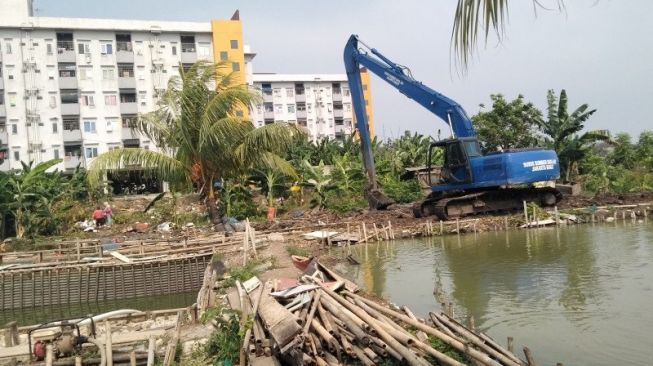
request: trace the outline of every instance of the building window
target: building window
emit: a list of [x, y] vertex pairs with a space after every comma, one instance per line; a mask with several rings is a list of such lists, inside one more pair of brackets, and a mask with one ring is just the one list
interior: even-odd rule
[[4, 94], [0, 92], [0, 105], [3, 105], [4, 103]]
[[197, 53], [198, 57], [206, 57], [210, 56], [210, 49], [208, 44], [199, 44], [197, 48]]
[[272, 95], [272, 88], [270, 83], [263, 83], [261, 86], [261, 88], [264, 94], [267, 95]]
[[344, 110], [348, 112], [352, 111], [351, 110], [351, 103], [344, 103], [343, 106], [344, 106]]
[[13, 135], [17, 135], [18, 133], [18, 128], [17, 124], [12, 124], [12, 133]]
[[117, 124], [117, 118], [106, 118], [106, 131], [108, 132], [112, 132]]
[[88, 54], [91, 52], [90, 49], [90, 44], [86, 43], [78, 43], [78, 54]]
[[104, 41], [106, 42], [101, 42], [100, 46], [101, 48], [101, 54], [104, 55], [112, 55], [113, 53], [113, 45], [111, 41]]
[[112, 67], [103, 67], [102, 70], [103, 80], [114, 80], [115, 78], [115, 69]]
[[84, 121], [84, 132], [87, 133], [96, 133], [96, 122], [94, 121]]
[[60, 157], [59, 149], [55, 149], [57, 148], [53, 149], [54, 159], [59, 159]]
[[53, 134], [57, 134], [58, 132], [58, 123], [54, 122], [56, 123], [52, 123], [52, 130]]
[[47, 55], [53, 55], [53, 44], [51, 43], [47, 43], [46, 46], [46, 51]]
[[279, 88], [274, 88], [273, 91], [274, 96], [279, 97], [281, 96], [281, 89]]
[[343, 87], [342, 90], [342, 94], [345, 96], [350, 96], [350, 92], [349, 88], [347, 88]]
[[132, 52], [131, 34], [116, 34], [116, 50], [120, 52], [120, 51], [127, 52]]
[[79, 76], [80, 80], [92, 80], [92, 67], [88, 67], [84, 66], [85, 67], [79, 67]]
[[10, 54], [12, 54], [12, 44], [8, 42], [6, 42], [5, 45], [5, 53], [9, 55]]
[[328, 112], [332, 112], [333, 110], [332, 105], [331, 103], [327, 103], [327, 108]]
[[97, 157], [98, 153], [98, 151], [97, 147], [86, 147], [85, 150], [86, 154], [85, 155], [88, 159]]
[[115, 95], [105, 95], [104, 97], [105, 101], [105, 105], [109, 106], [113, 106], [117, 105], [117, 96]]
[[81, 104], [84, 106], [94, 107], [95, 106], [94, 99], [94, 95], [93, 95], [87, 94], [89, 95], [82, 95], [81, 98]]
[[297, 112], [298, 111], [306, 111], [306, 103], [304, 102], [298, 102], [296, 105]]
[[290, 113], [295, 113], [295, 104], [288, 104], [287, 109], [289, 114]]
[[231, 39], [230, 44], [231, 49], [238, 49], [238, 40], [232, 40]]
[[16, 161], [20, 161], [20, 152], [18, 151], [14, 151], [14, 160]]
[[195, 53], [196, 51], [195, 41], [195, 37], [193, 36], [180, 36], [181, 44], [181, 52], [184, 53]]
[[232, 71], [237, 72], [241, 71], [240, 70], [240, 64], [237, 62], [233, 62], [232, 65]]
[[56, 108], [57, 104], [57, 99], [56, 94], [53, 94], [49, 96], [49, 104], [50, 108]]
[[76, 77], [76, 65], [73, 63], [59, 63], [58, 66], [59, 73], [59, 77]]
[[290, 98], [294, 97], [294, 88], [286, 88], [286, 96]]
[[283, 106], [283, 104], [275, 104], [275, 111], [278, 113], [282, 113], [284, 109]]
[[268, 102], [266, 103], [264, 103], [265, 112], [273, 112], [273, 104]]
[[14, 92], [10, 93], [8, 93], [8, 103], [10, 107], [16, 107], [17, 100], [16, 93]]
[[63, 117], [63, 122], [62, 120], [63, 128], [66, 131], [72, 131], [79, 130], [79, 120], [78, 118], [70, 117]]
[[177, 55], [177, 46], [175, 45], [174, 44], [171, 48], [172, 55]]
[[122, 64], [118, 64], [118, 73], [119, 77], [128, 78], [133, 78], [134, 76], [134, 65], [130, 63], [129, 64], [125, 63], [120, 63]]
[[79, 100], [78, 91], [74, 89], [65, 89], [67, 90], [62, 90], [60, 91], [61, 101], [62, 104], [74, 104], [79, 103]]
[[220, 59], [221, 61], [225, 61], [228, 60], [228, 52], [224, 51], [221, 51], [220, 54]]

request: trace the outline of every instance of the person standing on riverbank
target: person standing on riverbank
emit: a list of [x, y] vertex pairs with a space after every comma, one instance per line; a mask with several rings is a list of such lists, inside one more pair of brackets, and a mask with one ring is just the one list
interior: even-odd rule
[[96, 208], [93, 213], [93, 218], [95, 221], [96, 227], [100, 227], [104, 225], [106, 221], [106, 216], [104, 211], [100, 206], [96, 206]]
[[112, 208], [109, 204], [108, 202], [104, 202], [104, 212], [106, 221], [106, 225], [109, 227], [111, 227], [113, 221], [112, 218], [113, 213]]

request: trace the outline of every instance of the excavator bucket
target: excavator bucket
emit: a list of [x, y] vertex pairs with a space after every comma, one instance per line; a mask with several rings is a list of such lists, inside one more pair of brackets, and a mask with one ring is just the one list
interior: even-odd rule
[[368, 196], [369, 208], [377, 210], [385, 210], [389, 206], [395, 203], [395, 201], [387, 197], [384, 193], [377, 189], [373, 189], [368, 192], [367, 198]]

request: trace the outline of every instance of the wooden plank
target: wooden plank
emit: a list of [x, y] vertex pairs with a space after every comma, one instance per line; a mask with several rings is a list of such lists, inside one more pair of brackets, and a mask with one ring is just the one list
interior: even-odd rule
[[281, 348], [293, 340], [295, 336], [299, 334], [302, 330], [297, 321], [297, 317], [276, 301], [273, 297], [269, 295], [272, 289], [271, 283], [267, 282], [264, 287], [261, 297], [258, 312], [273, 339]]
[[128, 257], [122, 254], [117, 251], [107, 251], [108, 254], [121, 261], [125, 263], [132, 263], [132, 260]]

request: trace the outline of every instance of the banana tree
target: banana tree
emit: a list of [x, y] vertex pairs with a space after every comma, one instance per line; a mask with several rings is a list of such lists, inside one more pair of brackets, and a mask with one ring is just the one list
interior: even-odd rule
[[6, 174], [2, 180], [4, 188], [2, 210], [5, 214], [10, 213], [14, 215], [16, 238], [22, 238], [28, 235], [32, 235], [52, 225], [52, 218], [51, 203], [65, 191], [65, 185], [59, 172], [49, 173], [46, 171], [62, 161], [58, 159], [54, 159], [39, 164], [35, 166], [31, 163], [27, 164], [23, 163], [23, 168], [21, 172], [14, 174]]

